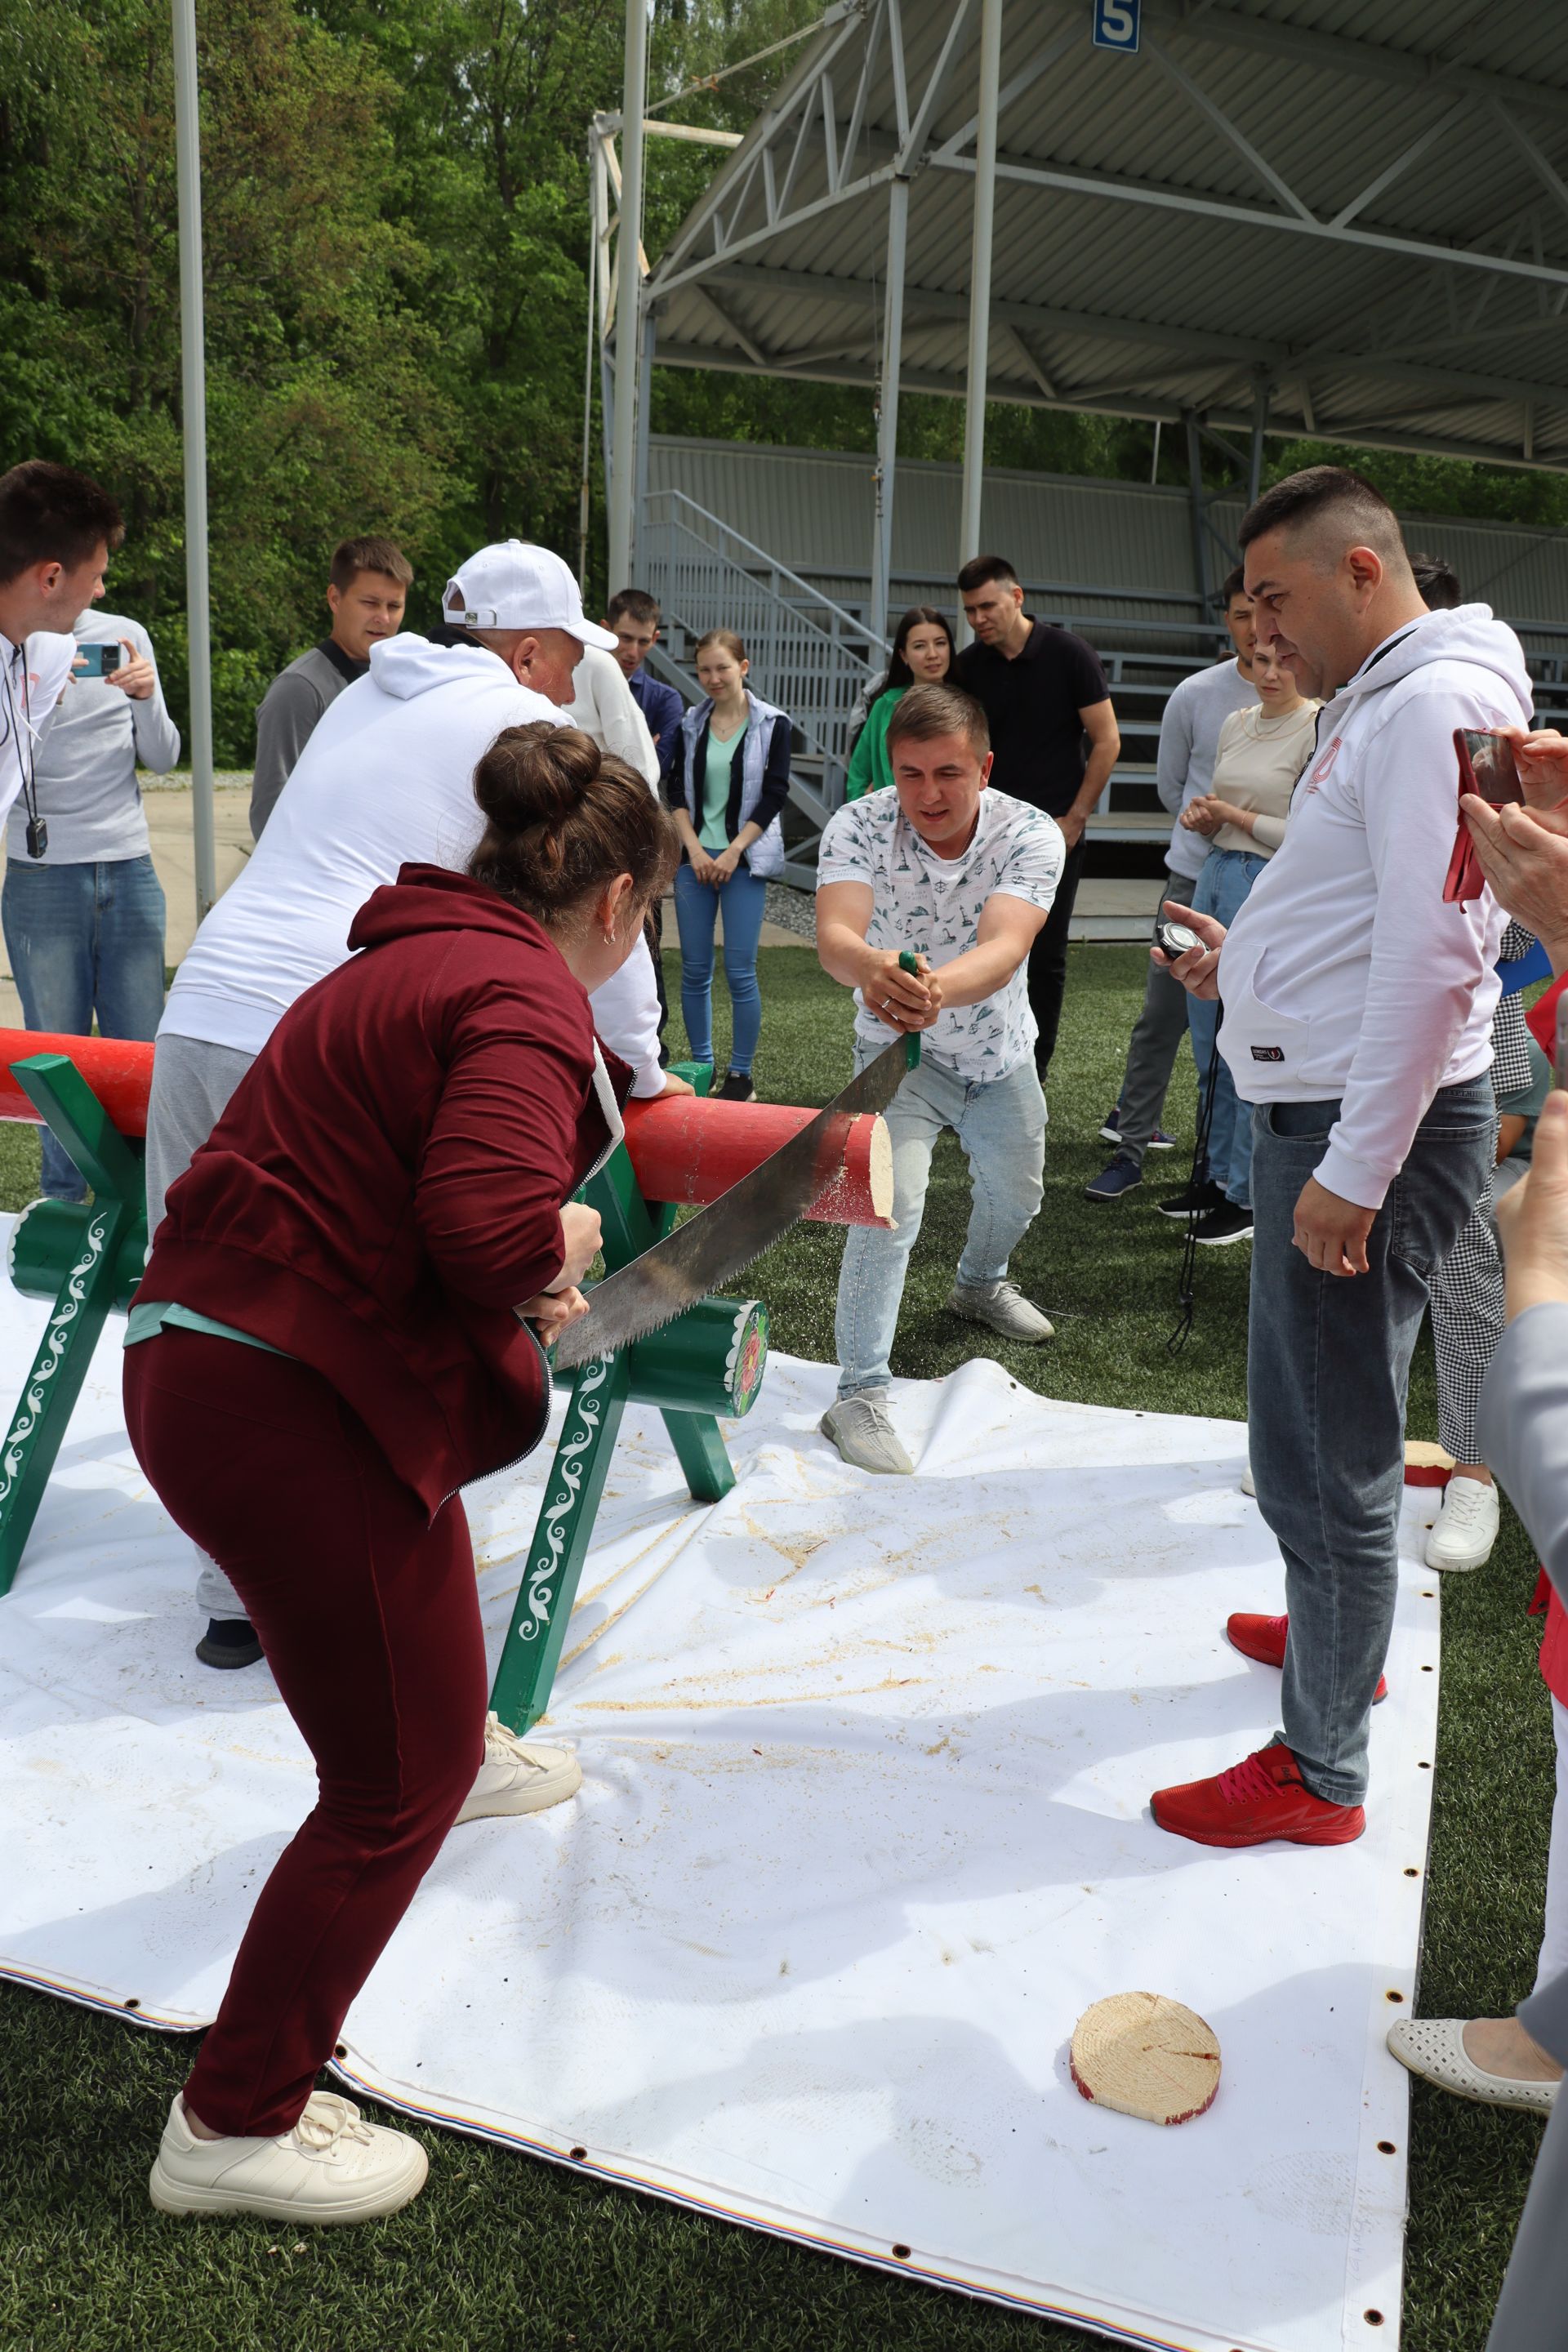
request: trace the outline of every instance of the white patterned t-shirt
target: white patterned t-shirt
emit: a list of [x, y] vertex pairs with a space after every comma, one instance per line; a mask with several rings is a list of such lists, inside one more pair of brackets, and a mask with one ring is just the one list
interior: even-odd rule
[[[867, 943], [879, 950], [916, 950], [940, 968], [975, 946], [981, 913], [989, 898], [1001, 894], [1048, 911], [1058, 886], [1067, 850], [1056, 820], [1025, 803], [988, 787], [982, 792], [974, 837], [962, 857], [944, 860], [927, 846], [903, 816], [896, 790], [885, 789], [847, 803], [834, 814], [822, 835], [817, 866], [818, 885], [857, 881], [871, 887], [874, 903]], [[1032, 1055], [1038, 1030], [1028, 1002], [1026, 960], [1004, 987], [974, 1005], [943, 1011], [921, 1038], [923, 1054], [970, 1083], [1006, 1077]], [[857, 990], [857, 1039], [866, 1045], [884, 1046], [895, 1034], [869, 1011]]]

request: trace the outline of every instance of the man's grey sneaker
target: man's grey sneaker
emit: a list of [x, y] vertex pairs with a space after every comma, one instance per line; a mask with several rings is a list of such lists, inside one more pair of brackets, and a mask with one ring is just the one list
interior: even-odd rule
[[1142, 1179], [1141, 1165], [1125, 1153], [1118, 1152], [1107, 1167], [1084, 1188], [1084, 1197], [1092, 1202], [1108, 1203], [1118, 1202], [1132, 1190], [1142, 1186]]
[[947, 1300], [948, 1310], [968, 1320], [983, 1323], [1005, 1337], [1028, 1344], [1039, 1344], [1054, 1337], [1054, 1328], [1045, 1315], [1021, 1294], [1016, 1284], [1005, 1279], [990, 1286], [971, 1287], [956, 1283]]
[[484, 1758], [474, 1785], [456, 1820], [454, 1827], [478, 1819], [531, 1813], [545, 1810], [574, 1795], [582, 1783], [581, 1766], [572, 1750], [524, 1741], [502, 1724], [492, 1709], [486, 1717]]
[[885, 1389], [860, 1390], [838, 1400], [823, 1416], [818, 1427], [847, 1463], [871, 1472], [890, 1475], [912, 1475], [915, 1466], [892, 1426]]
[[356, 2104], [338, 2095], [315, 2092], [292, 2129], [275, 2137], [198, 2138], [189, 2128], [181, 2095], [175, 2095], [150, 2179], [152, 2204], [167, 2214], [251, 2213], [291, 2225], [352, 2223], [395, 2212], [419, 2193], [427, 2175], [427, 2160], [420, 2144], [401, 2131], [365, 2123]]

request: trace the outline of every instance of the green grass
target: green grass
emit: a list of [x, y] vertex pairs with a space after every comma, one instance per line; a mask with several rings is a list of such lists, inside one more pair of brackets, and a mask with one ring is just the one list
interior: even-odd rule
[[[433, 2167], [426, 2194], [390, 2221], [299, 2241], [259, 2223], [178, 2224], [150, 2212], [143, 2183], [162, 2112], [185, 2072], [190, 2046], [0, 1987], [0, 2346], [26, 2352], [373, 2352], [405, 2345], [428, 2352], [1089, 2352], [1101, 2341], [784, 2244], [443, 2134], [424, 2133]], [[1167, 1355], [1179, 1249], [1150, 1198], [1186, 1172], [1179, 1154], [1151, 1162], [1156, 1182], [1117, 1210], [1091, 1211], [1079, 1192], [1104, 1160], [1095, 1132], [1113, 1097], [1143, 977], [1139, 950], [1079, 949], [1052, 1091], [1046, 1203], [1014, 1269], [1058, 1322], [1058, 1339], [1043, 1352], [988, 1342], [1016, 1379], [1052, 1395], [1110, 1405], [1242, 1415], [1247, 1251], [1210, 1254], [1199, 1266], [1197, 1326], [1184, 1353]], [[1529, 1541], [1509, 1512], [1490, 1570], [1445, 1585], [1442, 1707], [1421, 2009], [1426, 2015], [1506, 2011], [1530, 1986], [1539, 1930], [1552, 1771], [1550, 1720], [1525, 1609], [1535, 1573]], [[1482, 2346], [1540, 2135], [1531, 2121], [1456, 2101], [1415, 2085], [1405, 2352], [1468, 2352]], [[777, 1099], [822, 1102], [848, 1075], [847, 1007], [806, 951], [764, 950], [761, 1090]], [[944, 1140], [907, 1294], [894, 1370], [937, 1377], [963, 1361], [976, 1341], [942, 1311], [967, 1213], [963, 1163]], [[768, 1297], [780, 1349], [830, 1359], [838, 1234], [803, 1226], [737, 1286]], [[36, 1190], [37, 1143], [30, 1131], [0, 1126], [0, 1206], [16, 1206]], [[1412, 1433], [1436, 1434], [1430, 1357], [1423, 1352], [1413, 1389]], [[1190, 1139], [1194, 1091], [1186, 1056], [1165, 1124]]]

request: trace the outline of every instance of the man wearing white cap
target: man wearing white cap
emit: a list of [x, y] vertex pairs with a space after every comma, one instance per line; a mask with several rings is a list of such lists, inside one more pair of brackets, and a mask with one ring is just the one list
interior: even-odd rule
[[[145, 1150], [150, 1233], [161, 1223], [166, 1192], [190, 1163], [281, 1016], [305, 990], [347, 958], [349, 928], [361, 905], [407, 862], [462, 868], [483, 830], [470, 780], [480, 755], [504, 729], [542, 719], [563, 725], [582, 647], [614, 648], [614, 635], [585, 619], [574, 575], [552, 551], [514, 540], [485, 548], [462, 565], [443, 592], [443, 615], [459, 641], [438, 646], [408, 632], [374, 646], [368, 676], [343, 689], [321, 717], [280, 795], [247, 866], [205, 920], [173, 984], [156, 1043]], [[658, 999], [646, 944], [591, 1002], [600, 1035], [637, 1073], [634, 1096], [689, 1090], [658, 1064]], [[210, 1622], [196, 1655], [212, 1666], [246, 1666], [261, 1654], [237, 1597], [216, 1566], [205, 1563], [197, 1600]], [[546, 1786], [512, 1744], [483, 1767], [479, 1792], [493, 1780], [491, 1811], [531, 1811]]]

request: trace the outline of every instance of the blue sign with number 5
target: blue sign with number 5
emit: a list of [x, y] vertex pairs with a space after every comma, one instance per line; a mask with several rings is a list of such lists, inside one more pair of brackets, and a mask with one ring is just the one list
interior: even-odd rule
[[1092, 42], [1094, 46], [1129, 53], [1135, 53], [1139, 47], [1141, 0], [1093, 0]]

